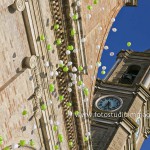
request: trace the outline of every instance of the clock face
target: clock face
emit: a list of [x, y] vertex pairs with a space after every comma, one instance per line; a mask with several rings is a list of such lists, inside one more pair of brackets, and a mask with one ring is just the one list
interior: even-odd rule
[[115, 111], [119, 109], [119, 107], [120, 109], [123, 103], [122, 99], [115, 96], [105, 96], [101, 98], [96, 101], [96, 107], [101, 110], [106, 111]]

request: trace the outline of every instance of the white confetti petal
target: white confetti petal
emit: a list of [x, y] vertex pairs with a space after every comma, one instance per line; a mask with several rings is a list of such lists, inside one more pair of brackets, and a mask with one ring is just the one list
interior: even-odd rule
[[47, 103], [49, 105], [53, 104], [52, 103], [52, 100], [48, 100]]
[[74, 14], [73, 12], [70, 12], [70, 16], [71, 18], [75, 15]]
[[104, 49], [107, 50], [110, 48], [108, 46], [104, 46]]
[[50, 73], [51, 78], [53, 75], [54, 77], [54, 72], [52, 70]]
[[97, 30], [102, 31], [103, 28], [101, 26], [97, 28], [99, 29]]
[[97, 45], [96, 48], [98, 50], [100, 50], [100, 45]]
[[67, 50], [66, 53], [68, 55], [70, 55], [71, 51], [70, 53], [70, 50]]
[[85, 86], [84, 82], [81, 86], [81, 88], [84, 88]]
[[90, 99], [86, 98], [85, 97], [84, 102], [88, 102], [89, 100]]
[[68, 115], [71, 116], [72, 116], [73, 113], [70, 111], [68, 111]]
[[86, 136], [90, 136], [91, 134], [92, 133], [88, 132], [87, 131]]
[[91, 65], [89, 65], [88, 68], [91, 69], [94, 67]]
[[78, 49], [74, 49], [73, 51], [74, 53], [78, 52]]
[[69, 90], [67, 91], [72, 92], [72, 89], [70, 88], [67, 89]]
[[77, 84], [77, 81], [74, 81], [71, 83], [76, 84]]
[[16, 149], [20, 146], [17, 144], [13, 144], [12, 147], [12, 149]]
[[101, 62], [97, 62], [96, 64], [98, 68], [99, 67], [101, 66]]
[[63, 64], [63, 61], [61, 60], [59, 60], [59, 64]]
[[78, 86], [78, 89], [81, 90], [83, 88], [80, 86]]
[[115, 22], [115, 18], [112, 18], [111, 21], [114, 22]]
[[117, 32], [117, 29], [116, 28], [112, 28], [113, 33], [114, 32]]
[[33, 130], [37, 129], [37, 127], [35, 123], [33, 126]]
[[68, 85], [69, 87], [73, 87], [71, 86], [74, 84], [70, 83]]
[[114, 56], [114, 52], [110, 52], [110, 56]]
[[72, 77], [73, 73], [69, 73], [69, 76]]
[[58, 76], [59, 72], [58, 74], [58, 71], [55, 71], [55, 76]]
[[81, 4], [82, 4], [80, 0], [79, 1], [78, 0], [76, 4], [78, 5], [76, 6], [81, 6]]
[[49, 122], [52, 126], [54, 124], [53, 120], [50, 120]]
[[47, 60], [44, 65], [46, 66], [44, 67], [49, 67], [49, 62]]
[[72, 69], [72, 72], [76, 72], [77, 70], [76, 66], [75, 68], [74, 66]]
[[68, 62], [67, 65], [67, 66], [71, 66], [72, 64], [72, 62]]
[[106, 66], [104, 66], [103, 65], [102, 70], [106, 70]]
[[81, 41], [82, 43], [86, 42], [86, 38], [82, 38]]
[[90, 20], [92, 16], [90, 15], [92, 14], [87, 14], [86, 17], [89, 21]]
[[59, 123], [61, 122], [57, 121], [55, 123], [57, 126], [61, 124]]

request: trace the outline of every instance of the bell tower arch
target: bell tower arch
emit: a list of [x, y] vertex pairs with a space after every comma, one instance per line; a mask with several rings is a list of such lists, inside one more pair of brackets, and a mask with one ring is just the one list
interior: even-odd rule
[[93, 115], [91, 128], [92, 130], [92, 139], [94, 150], [129, 150], [139, 150], [143, 142], [148, 136], [150, 133], [150, 121], [149, 117], [150, 95], [150, 55], [149, 51], [141, 52], [136, 52], [129, 50], [121, 50], [118, 54], [117, 60], [115, 64], [110, 71], [104, 80], [97, 79], [95, 88], [95, 92], [93, 102]]

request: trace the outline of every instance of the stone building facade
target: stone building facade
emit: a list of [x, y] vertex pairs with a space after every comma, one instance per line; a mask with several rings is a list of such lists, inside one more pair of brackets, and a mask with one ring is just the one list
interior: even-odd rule
[[[75, 117], [74, 113], [87, 113], [92, 111], [92, 102], [95, 82], [98, 68], [96, 64], [100, 59], [105, 42], [113, 20], [124, 5], [131, 6], [138, 5], [136, 0], [107, 0], [101, 0], [96, 4], [88, 0], [83, 1], [63, 0], [0, 0], [0, 30], [1, 36], [0, 43], [1, 47], [0, 54], [0, 136], [0, 149], [22, 149], [51, 150], [55, 149], [66, 150], [70, 149], [75, 150], [88, 150], [92, 149], [91, 139], [87, 135], [90, 131], [90, 120], [86, 118]], [[81, 84], [85, 83], [85, 87], [77, 87], [76, 80]], [[73, 69], [75, 76], [70, 77]], [[90, 10], [86, 6], [92, 6]], [[71, 51], [72, 47], [77, 50]], [[70, 51], [65, 52], [69, 47]], [[74, 81], [73, 84], [67, 84]], [[77, 18], [74, 14], [78, 14]]]

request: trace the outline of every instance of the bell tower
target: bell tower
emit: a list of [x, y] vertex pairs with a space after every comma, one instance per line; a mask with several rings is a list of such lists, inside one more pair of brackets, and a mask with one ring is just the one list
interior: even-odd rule
[[148, 136], [150, 133], [150, 114], [149, 116], [150, 110], [150, 50], [143, 52], [135, 52], [131, 50], [122, 50], [118, 53], [116, 62], [104, 80], [97, 79], [95, 87], [95, 92], [93, 102], [93, 114], [91, 127], [92, 133], [92, 138], [93, 150], [139, 150], [143, 142]]

